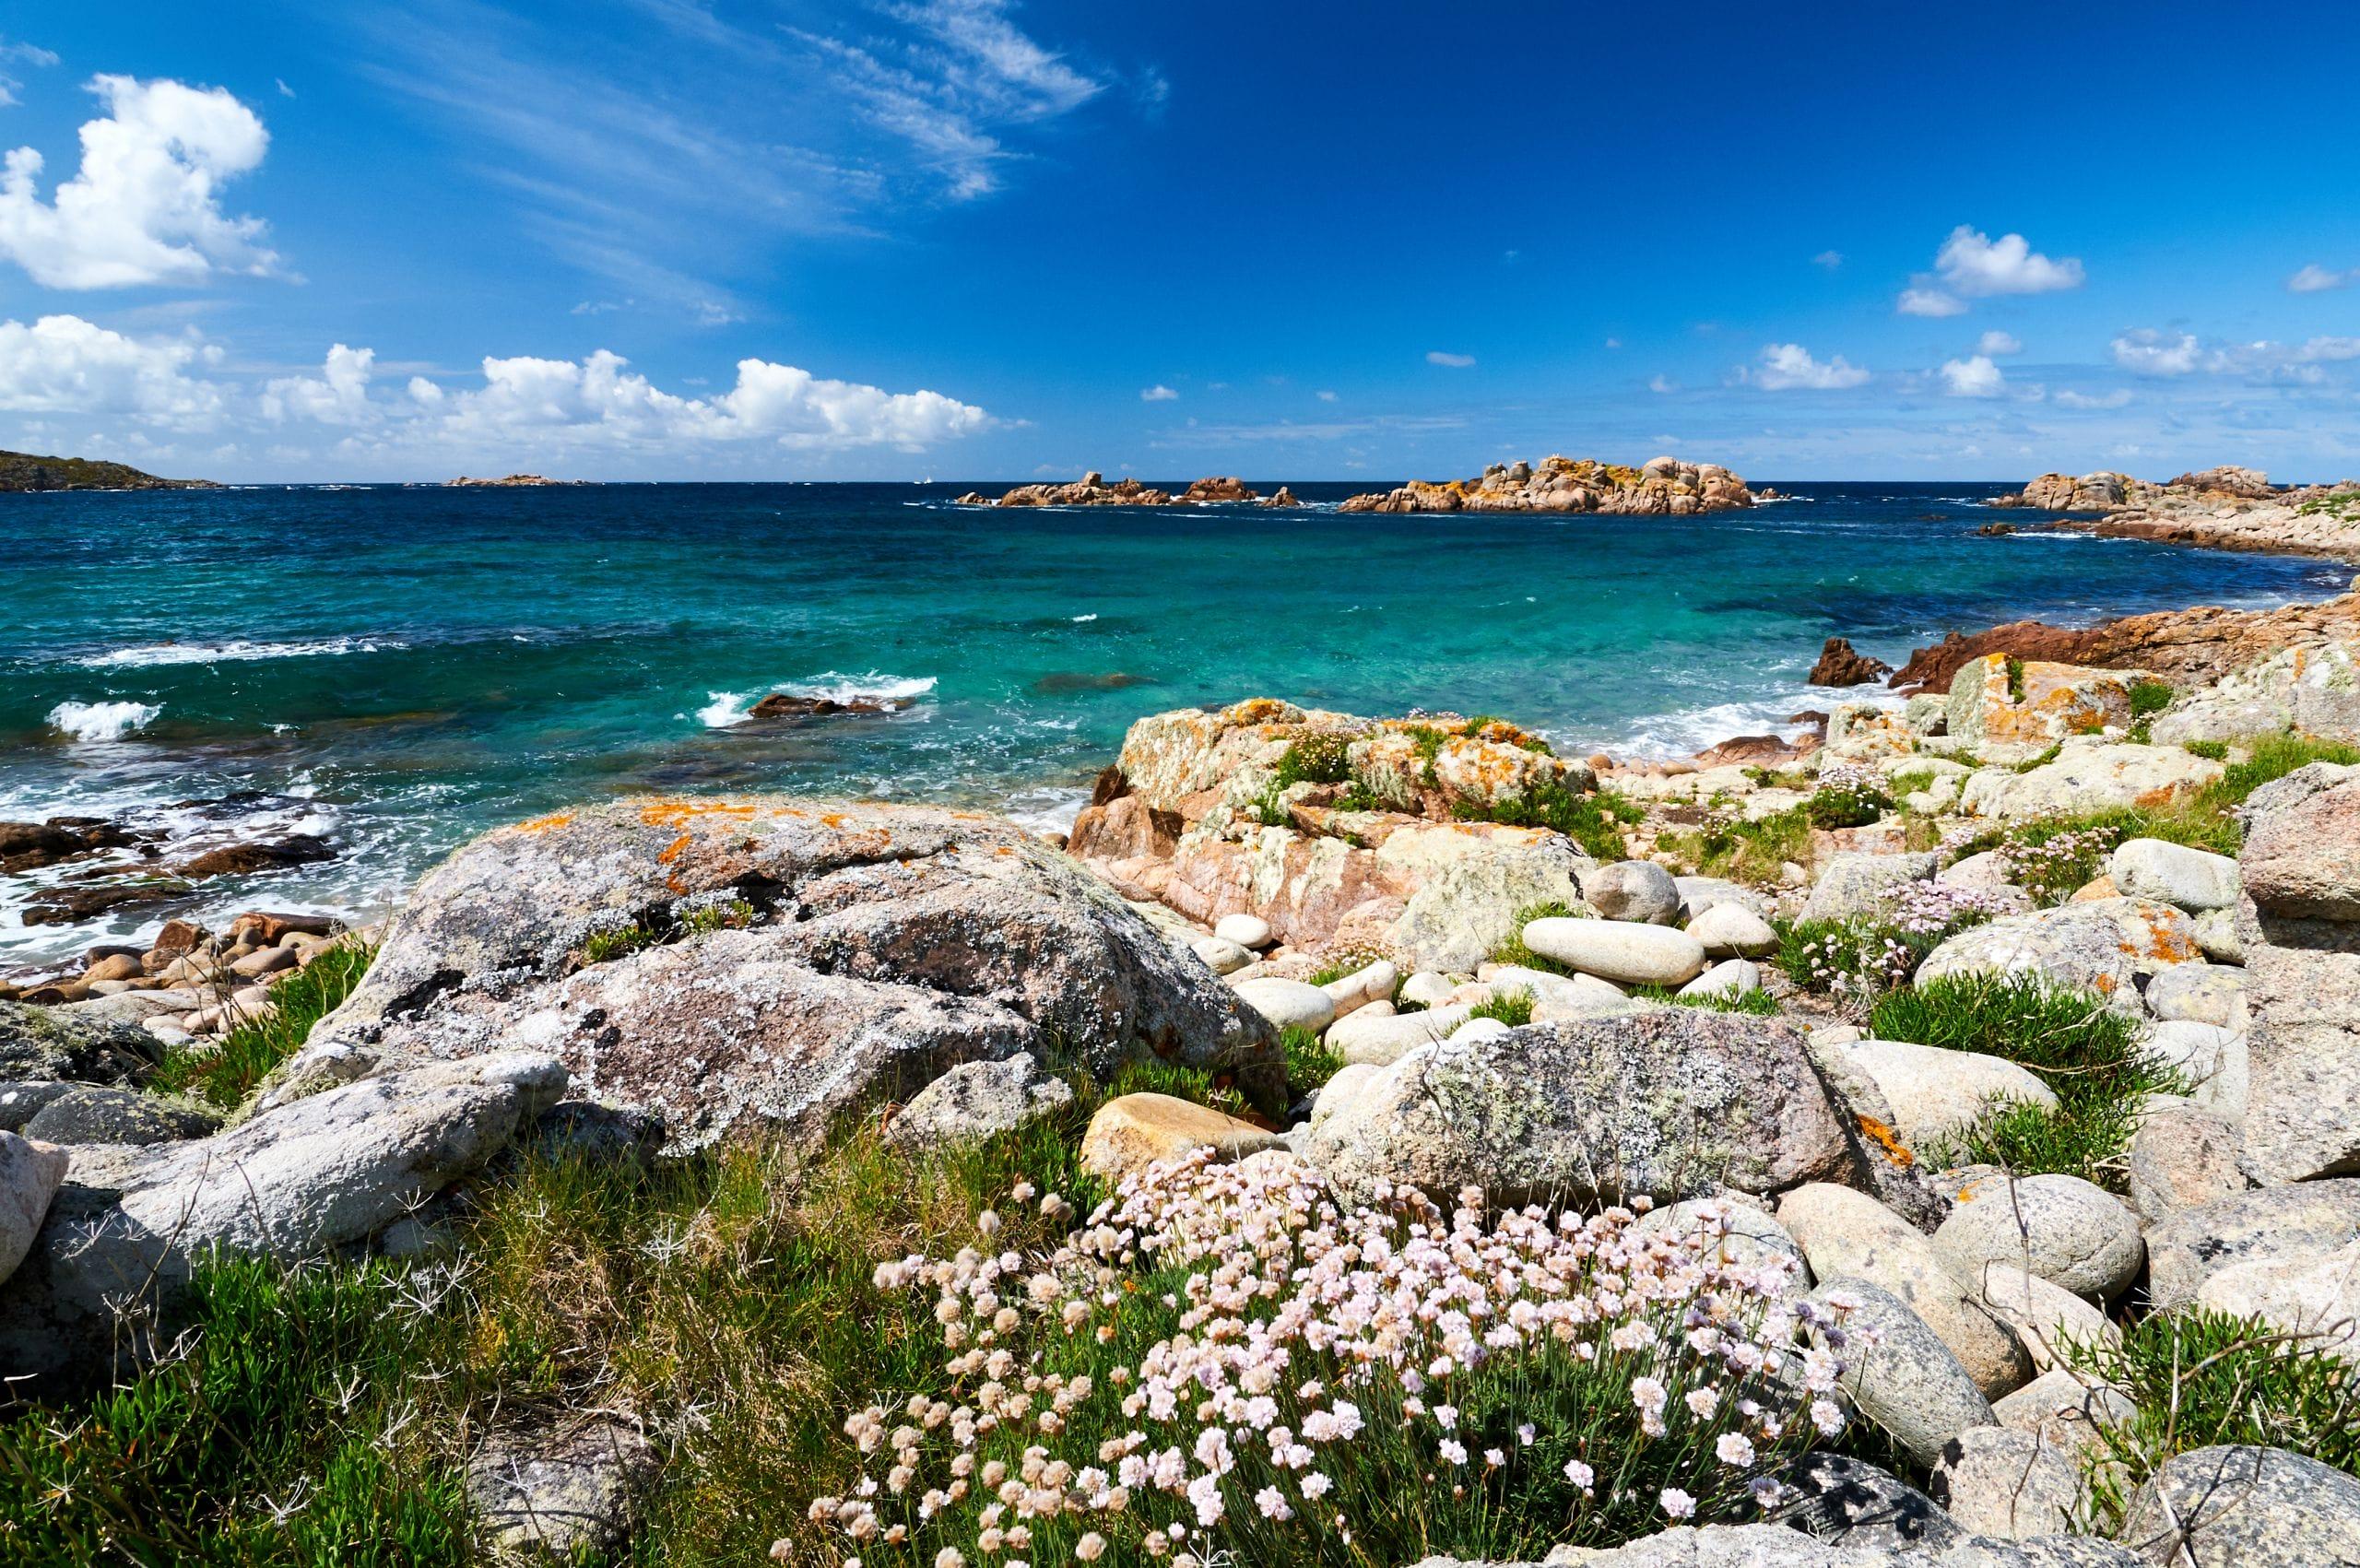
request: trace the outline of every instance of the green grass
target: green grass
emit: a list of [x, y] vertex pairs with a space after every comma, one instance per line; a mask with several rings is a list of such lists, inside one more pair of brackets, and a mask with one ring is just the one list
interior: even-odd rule
[[2225, 760], [2228, 751], [2227, 744], [2224, 741], [2204, 739], [2192, 739], [2181, 743], [2184, 749], [2196, 756], [2212, 760]]
[[200, 1269], [193, 1290], [194, 1338], [186, 1353], [77, 1410], [33, 1409], [0, 1425], [0, 1562], [17, 1563], [257, 1564], [367, 1568], [474, 1562], [456, 1458], [397, 1416], [410, 1393], [419, 1320], [404, 1311], [399, 1272], [383, 1264], [288, 1268], [252, 1259], [222, 1259]]
[[1631, 993], [1634, 997], [1660, 1003], [1718, 1012], [1761, 1016], [1777, 1016], [1780, 1010], [1777, 1001], [1767, 992], [1759, 988], [1737, 994], [1718, 993], [1683, 996], [1666, 986], [1640, 986]]
[[2140, 679], [2132, 682], [2129, 689], [2131, 715], [2134, 721], [2151, 718], [2167, 709], [2174, 696], [2174, 689], [2166, 683], [2151, 679]]
[[1961, 975], [1946, 977], [1882, 996], [1871, 1012], [1869, 1029], [1877, 1037], [2000, 1056], [2024, 1065], [2059, 1097], [2056, 1111], [2025, 1102], [1996, 1107], [1980, 1124], [1919, 1154], [1934, 1166], [1987, 1161], [2022, 1174], [2057, 1173], [2076, 1175], [2120, 1193], [2126, 1185], [2122, 1159], [2145, 1095], [2185, 1091], [2185, 1082], [2139, 1052], [2139, 1022], [2087, 993], [2052, 986], [2032, 976]]
[[2109, 1531], [2119, 1526], [2130, 1496], [2170, 1457], [2211, 1445], [2240, 1444], [2289, 1449], [2351, 1475], [2360, 1475], [2360, 1367], [2260, 1321], [2236, 1318], [2204, 1307], [2149, 1316], [2126, 1327], [2118, 1347], [2099, 1342], [2064, 1346], [2066, 1362], [2118, 1388], [2137, 1408], [2136, 1415], [2118, 1427], [2102, 1428], [2087, 1464], [2098, 1526]]
[[1776, 882], [1786, 863], [1802, 861], [1808, 857], [1812, 826], [1808, 808], [1800, 806], [1753, 820], [1735, 819], [1695, 831], [1669, 831], [1658, 837], [1658, 854], [1675, 855], [1701, 875], [1755, 884]]
[[1351, 737], [1341, 734], [1321, 734], [1303, 737], [1290, 744], [1280, 756], [1272, 774], [1277, 789], [1283, 790], [1298, 783], [1330, 784], [1348, 783], [1351, 776], [1349, 753]]
[[300, 1049], [315, 1022], [340, 1005], [357, 985], [374, 958], [374, 949], [348, 942], [334, 946], [271, 988], [275, 1010], [266, 1017], [235, 1025], [212, 1047], [186, 1047], [169, 1055], [146, 1085], [159, 1093], [184, 1095], [218, 1109], [234, 1110], [244, 1103], [270, 1071]]
[[1475, 1019], [1492, 1019], [1514, 1028], [1532, 1022], [1534, 1001], [1529, 990], [1515, 988], [1497, 992], [1488, 1000], [1478, 1004], [1470, 1009], [1469, 1021]]
[[1564, 835], [1595, 858], [1610, 861], [1624, 857], [1623, 827], [1645, 820], [1645, 808], [1617, 792], [1603, 787], [1587, 795], [1575, 793], [1558, 780], [1539, 783], [1528, 795], [1505, 796], [1487, 808], [1461, 801], [1453, 811], [1460, 819], [1548, 829]]
[[584, 964], [596, 964], [612, 961], [660, 942], [662, 934], [635, 921], [630, 925], [605, 928], [592, 933], [583, 943], [582, 957]]
[[1287, 1080], [1291, 1096], [1304, 1096], [1323, 1087], [1345, 1064], [1340, 1057], [1328, 1048], [1316, 1032], [1300, 1027], [1290, 1027], [1280, 1032], [1287, 1067]]

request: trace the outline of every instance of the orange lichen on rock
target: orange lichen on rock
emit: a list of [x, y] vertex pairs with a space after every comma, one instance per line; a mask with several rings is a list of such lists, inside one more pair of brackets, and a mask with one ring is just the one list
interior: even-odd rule
[[693, 823], [714, 819], [744, 820], [755, 818], [766, 809], [787, 815], [802, 815], [782, 808], [761, 808], [754, 805], [718, 799], [667, 799], [646, 802], [641, 808], [641, 820], [646, 826], [685, 829]]
[[524, 821], [514, 825], [513, 831], [520, 834], [537, 836], [567, 827], [575, 820], [575, 813], [571, 810], [563, 810]]
[[1861, 1134], [1874, 1145], [1898, 1168], [1907, 1169], [1915, 1165], [1915, 1156], [1899, 1139], [1894, 1129], [1881, 1120], [1862, 1113], [1856, 1113], [1856, 1118]]

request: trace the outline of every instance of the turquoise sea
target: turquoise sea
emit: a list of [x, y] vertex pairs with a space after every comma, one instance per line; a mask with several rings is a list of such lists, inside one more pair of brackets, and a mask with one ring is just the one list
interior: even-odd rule
[[[1264, 693], [1370, 713], [1420, 706], [1510, 715], [1572, 750], [1670, 756], [1766, 727], [1831, 695], [1801, 685], [1823, 638], [1837, 632], [1890, 661], [1943, 632], [2029, 615], [2064, 623], [2199, 603], [2264, 605], [2340, 592], [2349, 568], [2065, 535], [1977, 537], [2000, 486], [1799, 483], [1781, 503], [1698, 519], [1341, 516], [1333, 504], [1360, 485], [1295, 485], [1312, 507], [980, 512], [948, 505], [962, 485], [662, 485], [497, 490], [345, 486], [0, 498], [0, 820], [104, 815], [170, 831], [171, 849], [291, 831], [324, 835], [336, 860], [206, 887], [193, 910], [378, 906], [435, 858], [484, 826], [582, 799], [637, 790], [774, 789], [981, 804], [1047, 825], [1064, 820], [1141, 713]], [[25, 927], [20, 906], [53, 872], [0, 880], [0, 970], [80, 950], [94, 927]], [[738, 725], [752, 701], [772, 691], [893, 699], [892, 715]], [[115, 919], [125, 935], [175, 910]]]

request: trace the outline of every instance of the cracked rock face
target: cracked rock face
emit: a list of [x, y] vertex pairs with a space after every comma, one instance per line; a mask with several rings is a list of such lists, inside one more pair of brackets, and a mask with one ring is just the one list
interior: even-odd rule
[[[1177, 952], [1118, 896], [1020, 828], [986, 815], [934, 808], [751, 797], [628, 800], [495, 830], [460, 851], [419, 884], [361, 988], [316, 1030], [303, 1057], [358, 1046], [392, 1064], [517, 1048], [552, 1053], [572, 1070], [577, 1093], [661, 1114], [675, 1154], [761, 1124], [816, 1143], [839, 1117], [869, 1102], [911, 1096], [956, 1064], [1026, 1054], [1110, 1076], [1125, 1059], [1150, 1056], [1236, 1072], [1249, 1089], [1281, 1074], [1274, 1031], [1198, 961]], [[700, 929], [701, 908], [743, 928]]]

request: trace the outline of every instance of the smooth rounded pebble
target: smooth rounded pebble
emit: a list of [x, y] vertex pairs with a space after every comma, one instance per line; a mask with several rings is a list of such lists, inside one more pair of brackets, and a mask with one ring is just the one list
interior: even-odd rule
[[1684, 932], [1658, 925], [1622, 921], [1547, 917], [1528, 922], [1522, 932], [1524, 943], [1534, 951], [1583, 973], [1620, 984], [1680, 985], [1702, 973], [1706, 964], [1703, 946]]
[[1751, 1268], [1770, 1260], [1782, 1260], [1790, 1267], [1789, 1282], [1792, 1294], [1809, 1291], [1813, 1279], [1799, 1244], [1771, 1215], [1751, 1203], [1710, 1197], [1687, 1200], [1649, 1211], [1632, 1228], [1634, 1235], [1660, 1235], [1695, 1244], [1709, 1256], [1724, 1264]]
[[1320, 986], [1334, 999], [1339, 1016], [1376, 1002], [1391, 1000], [1398, 984], [1398, 969], [1389, 960], [1377, 960], [1363, 968]]
[[1587, 868], [1576, 874], [1583, 900], [1608, 920], [1666, 925], [1677, 920], [1682, 904], [1682, 895], [1669, 870], [1652, 862], [1629, 860]]
[[1253, 952], [1242, 945], [1220, 937], [1205, 937], [1191, 944], [1191, 951], [1217, 973], [1228, 975], [1255, 962]]
[[2154, 838], [2126, 840], [2111, 854], [2107, 873], [2121, 895], [2154, 899], [2190, 913], [2233, 908], [2242, 890], [2236, 862], [2230, 857]]
[[1683, 998], [1712, 996], [1734, 997], [1761, 990], [1761, 971], [1752, 961], [1741, 958], [1732, 958], [1716, 963], [1696, 978], [1680, 988], [1677, 995]]
[[1417, 1047], [1448, 1037], [1470, 1018], [1472, 1008], [1463, 1004], [1387, 1015], [1366, 1008], [1338, 1020], [1328, 1032], [1325, 1042], [1330, 1051], [1347, 1062], [1388, 1065]]
[[1872, 1079], [1898, 1117], [1896, 1129], [1904, 1143], [1915, 1149], [1972, 1126], [2000, 1102], [2024, 1102], [2053, 1109], [2059, 1104], [2055, 1092], [2023, 1066], [1998, 1056], [1868, 1037], [1839, 1046], [1842, 1055]]
[[2003, 1427], [2024, 1432], [2034, 1432], [2071, 1454], [2094, 1447], [2104, 1431], [2133, 1418], [2137, 1408], [2119, 1390], [2058, 1367], [2044, 1373], [2033, 1383], [1996, 1402], [1993, 1410]]
[[2241, 1028], [2247, 1016], [2247, 982], [2243, 968], [2224, 964], [2190, 962], [2162, 971], [2152, 979], [2142, 997], [2149, 1013], [2158, 1020], [2192, 1022], [2234, 1029]]
[[1721, 902], [1711, 905], [1688, 923], [1685, 932], [1698, 941], [1709, 958], [1758, 958], [1777, 951], [1780, 938], [1766, 920], [1743, 905], [1732, 902]]
[[1400, 988], [1398, 1000], [1431, 1007], [1445, 1003], [1456, 988], [1456, 983], [1447, 976], [1432, 971], [1421, 971], [1410, 976]]
[[2130, 1285], [2144, 1260], [2144, 1247], [2137, 1220], [2121, 1201], [2086, 1180], [2050, 1173], [1982, 1185], [1972, 1201], [1958, 1203], [1935, 1233], [1932, 1244], [1961, 1275], [1974, 1279], [1988, 1263], [2015, 1263], [2060, 1288], [2093, 1301], [2109, 1301]]
[[1216, 923], [1213, 935], [1248, 949], [1258, 949], [1269, 945], [1273, 936], [1267, 921], [1258, 916], [1241, 913], [1224, 916]]
[[1336, 1019], [1336, 1004], [1327, 992], [1303, 982], [1272, 977], [1264, 977], [1236, 983], [1234, 988], [1239, 997], [1280, 1029], [1303, 1028], [1315, 1032], [1325, 1031]]
[[2019, 1261], [1986, 1263], [1978, 1273], [1966, 1276], [1972, 1299], [2013, 1331], [2034, 1367], [2045, 1372], [2059, 1364], [2066, 1341], [2119, 1343], [2120, 1330], [2086, 1299], [2027, 1271]]
[[1211, 1147], [1222, 1157], [1232, 1159], [1277, 1146], [1278, 1138], [1268, 1130], [1191, 1102], [1152, 1092], [1124, 1095], [1106, 1102], [1094, 1114], [1084, 1135], [1080, 1153], [1081, 1166], [1113, 1184], [1158, 1161], [1177, 1158], [1201, 1147]]

